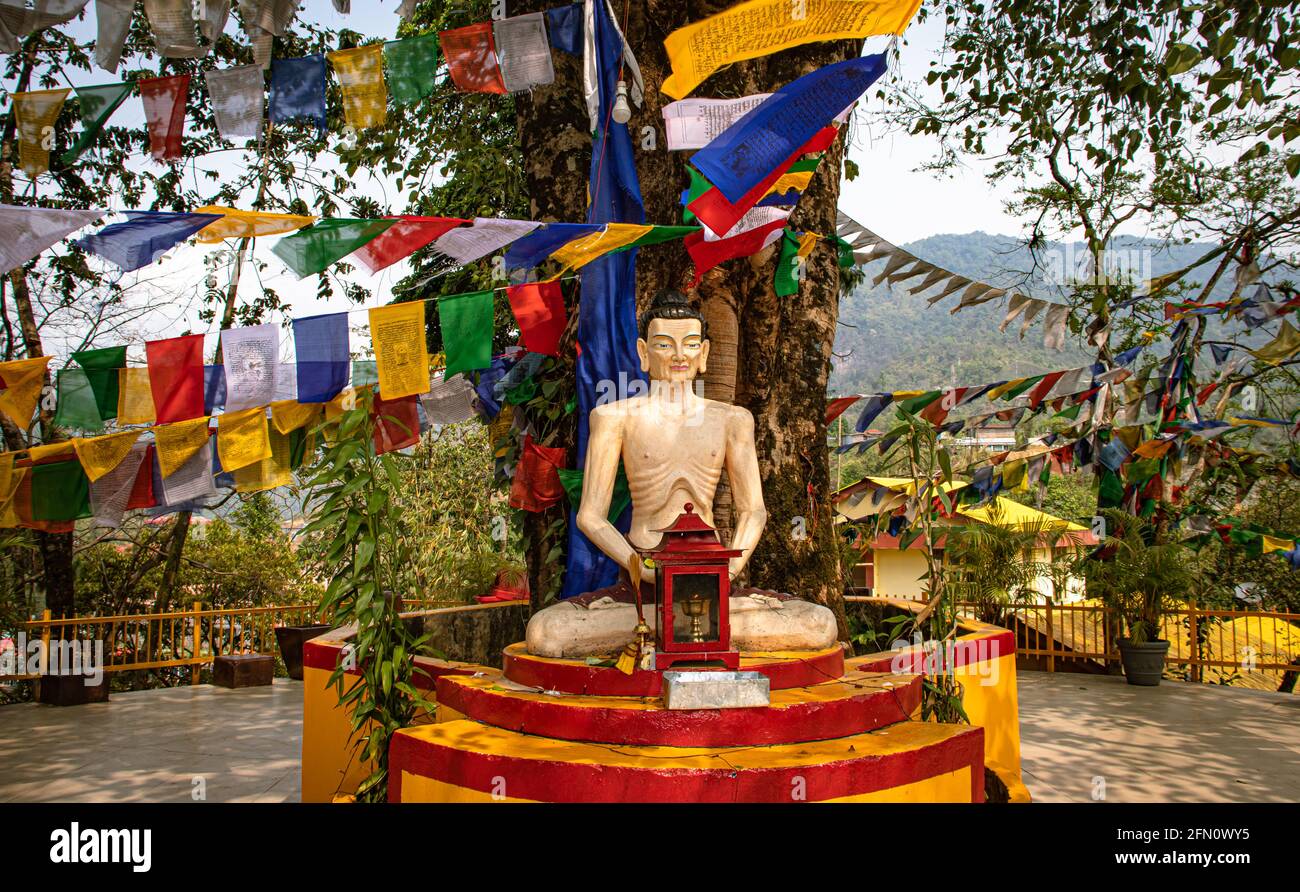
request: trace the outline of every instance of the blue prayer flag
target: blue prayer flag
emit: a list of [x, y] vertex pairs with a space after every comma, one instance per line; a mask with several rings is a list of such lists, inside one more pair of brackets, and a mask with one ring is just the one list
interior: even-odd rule
[[[597, 403], [597, 382], [606, 381], [632, 382], [645, 380], [635, 348], [637, 337], [635, 304], [637, 248], [601, 257], [582, 268], [577, 337], [582, 349], [575, 368], [575, 387], [578, 405], [576, 467], [585, 466], [589, 413]], [[589, 176], [588, 223], [644, 223], [645, 215], [633, 153], [633, 145], [626, 125], [613, 122], [610, 114], [621, 70], [623, 42], [604, 2], [592, 4], [596, 66], [599, 90], [599, 128], [594, 137]], [[613, 584], [618, 578], [619, 565], [600, 551], [578, 530], [575, 511], [570, 512], [566, 569], [562, 597], [571, 597]], [[624, 533], [630, 528], [630, 504], [614, 526]]]
[[545, 10], [546, 24], [551, 46], [571, 55], [582, 56], [582, 14], [583, 6], [580, 2], [565, 6], [555, 7]]
[[350, 368], [347, 313], [332, 313], [293, 320], [296, 362], [297, 399], [301, 403], [322, 403], [331, 401], [347, 386]]
[[286, 122], [299, 118], [309, 118], [315, 120], [319, 131], [323, 133], [326, 127], [326, 65], [324, 54], [315, 54], [303, 57], [272, 60], [272, 67], [270, 101], [270, 120], [275, 123]]
[[873, 422], [893, 400], [893, 393], [874, 394], [867, 398], [864, 408], [855, 426], [855, 430], [859, 433], [865, 433]]
[[780, 89], [725, 130], [692, 157], [691, 164], [733, 203], [737, 202], [861, 96], [886, 70], [885, 54], [881, 53], [829, 65], [801, 77]]
[[172, 247], [221, 218], [220, 214], [181, 213], [157, 211], [125, 211], [128, 221], [107, 226], [97, 232], [77, 240], [76, 244], [84, 250], [102, 257], [128, 273], [154, 262]]
[[226, 382], [224, 365], [204, 365], [204, 410], [205, 414], [211, 415], [216, 408], [224, 408], [226, 400]]
[[603, 229], [601, 224], [550, 223], [512, 242], [504, 256], [504, 266], [507, 271], [532, 268], [542, 263], [555, 251], [572, 241]]
[[1214, 358], [1215, 364], [1221, 366], [1227, 359], [1233, 348], [1230, 346], [1221, 346], [1213, 343], [1210, 347]]

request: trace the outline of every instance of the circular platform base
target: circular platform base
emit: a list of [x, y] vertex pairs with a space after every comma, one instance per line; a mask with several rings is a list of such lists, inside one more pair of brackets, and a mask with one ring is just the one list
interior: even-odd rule
[[[657, 697], [661, 694], [662, 676], [661, 672], [637, 670], [628, 675], [611, 666], [592, 666], [581, 660], [558, 659], [535, 656], [527, 653], [521, 641], [504, 649], [504, 676], [521, 685], [569, 694], [627, 697]], [[740, 670], [757, 671], [767, 676], [773, 691], [803, 687], [838, 680], [844, 673], [843, 649], [836, 645], [826, 650], [741, 653]]]
[[872, 673], [849, 673], [840, 679], [806, 687], [773, 691], [770, 706], [732, 709], [669, 710], [659, 698], [552, 695], [502, 679], [446, 676], [438, 681], [439, 721], [462, 717], [518, 732], [565, 740], [660, 746], [724, 746], [778, 744], [835, 738], [871, 731], [905, 720], [920, 706], [920, 677]]

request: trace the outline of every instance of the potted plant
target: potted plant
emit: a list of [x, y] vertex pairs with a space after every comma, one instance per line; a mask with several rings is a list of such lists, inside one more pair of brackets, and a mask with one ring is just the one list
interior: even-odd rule
[[1164, 617], [1184, 597], [1193, 584], [1192, 558], [1187, 549], [1178, 543], [1160, 541], [1155, 527], [1145, 519], [1120, 511], [1103, 511], [1107, 533], [1100, 548], [1081, 560], [1080, 570], [1088, 582], [1090, 593], [1096, 593], [1119, 617], [1128, 636], [1116, 639], [1128, 684], [1150, 686], [1159, 685], [1170, 642], [1162, 638]]
[[303, 654], [306, 641], [319, 636], [330, 629], [330, 624], [315, 623], [295, 626], [278, 626], [274, 628], [278, 648], [290, 679], [303, 681]]

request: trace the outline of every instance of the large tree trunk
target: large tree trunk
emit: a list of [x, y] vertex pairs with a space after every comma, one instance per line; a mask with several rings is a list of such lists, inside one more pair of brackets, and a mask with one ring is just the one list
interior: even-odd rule
[[[695, 293], [710, 324], [711, 352], [705, 395], [745, 406], [755, 415], [757, 445], [769, 520], [749, 569], [752, 584], [788, 592], [831, 606], [839, 619], [841, 638], [848, 639], [830, 505], [829, 466], [824, 415], [831, 351], [838, 313], [838, 270], [834, 245], [822, 243], [809, 259], [806, 277], [796, 297], [777, 299], [772, 288], [776, 255], [773, 247], [748, 260], [733, 260], [708, 276]], [[648, 222], [667, 224], [681, 222], [680, 193], [687, 183], [686, 152], [668, 152], [661, 108], [671, 100], [658, 89], [670, 70], [662, 41], [672, 30], [728, 8], [733, 0], [645, 0], [637, 4], [614, 2], [614, 11], [636, 53], [645, 82], [645, 101], [629, 122]], [[529, 193], [538, 219], [584, 220], [590, 140], [577, 61], [558, 52], [556, 83], [516, 99]], [[813, 44], [732, 66], [704, 82], [693, 96], [736, 96], [770, 91], [816, 68], [858, 55], [861, 41]], [[797, 229], [833, 235], [843, 147], [837, 144], [828, 154], [790, 223]], [[691, 262], [680, 241], [641, 249], [638, 259], [638, 307], [642, 309], [657, 289], [689, 285]], [[545, 515], [526, 520], [531, 582], [553, 544], [536, 536], [548, 524]], [[723, 487], [719, 494], [719, 524], [730, 526], [730, 497]], [[528, 0], [518, 12], [536, 11], [549, 4]]]

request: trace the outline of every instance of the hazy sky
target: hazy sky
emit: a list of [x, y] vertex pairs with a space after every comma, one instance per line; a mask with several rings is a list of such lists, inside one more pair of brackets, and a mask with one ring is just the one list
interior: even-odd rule
[[[855, 181], [842, 183], [841, 208], [892, 242], [903, 243], [938, 233], [961, 233], [977, 230], [1017, 235], [1020, 226], [1002, 210], [1010, 191], [992, 189], [983, 177], [981, 166], [964, 169], [957, 176], [940, 178], [915, 168], [934, 154], [935, 140], [903, 134], [882, 134], [872, 100], [862, 104], [855, 115], [850, 156], [862, 171]], [[151, 283], [137, 290], [156, 310], [131, 329], [142, 338], [209, 329], [209, 352], [216, 348], [215, 326], [198, 322], [198, 298], [205, 286], [202, 259], [212, 248], [181, 246], [161, 262], [142, 271], [141, 278]], [[356, 308], [339, 297], [327, 302], [316, 298], [316, 276], [299, 281], [269, 251], [275, 239], [268, 239], [257, 245], [256, 255], [267, 262], [267, 270], [259, 276], [246, 266], [240, 290], [247, 300], [261, 284], [276, 290], [293, 305], [284, 318]], [[395, 0], [356, 0], [352, 15], [338, 14], [329, 0], [307, 0], [300, 17], [334, 29], [346, 27], [369, 36], [393, 37], [398, 23]], [[900, 69], [885, 76], [919, 81], [942, 42], [941, 25], [933, 22], [912, 28], [902, 49]], [[372, 277], [362, 271], [352, 278], [374, 292], [367, 306], [381, 305], [389, 300], [391, 286], [408, 272], [407, 264], [401, 263]], [[144, 126], [139, 99], [129, 99], [113, 118], [116, 125]], [[80, 40], [94, 39], [94, 0], [85, 19], [67, 26]], [[231, 151], [204, 161], [204, 165], [220, 170], [238, 162], [239, 154]], [[76, 77], [74, 83], [103, 83], [112, 77], [99, 69]], [[161, 166], [146, 158], [139, 161], [141, 168], [158, 170]], [[50, 346], [62, 354], [78, 345], [65, 343]], [[884, 47], [880, 40], [870, 42], [868, 52]], [[353, 318], [354, 325], [364, 325], [364, 312]], [[228, 273], [228, 263], [219, 275], [223, 283]], [[232, 18], [227, 30], [234, 34], [237, 27]], [[373, 189], [381, 190], [384, 184], [374, 180]]]

